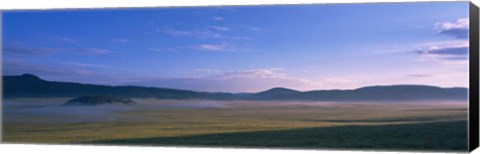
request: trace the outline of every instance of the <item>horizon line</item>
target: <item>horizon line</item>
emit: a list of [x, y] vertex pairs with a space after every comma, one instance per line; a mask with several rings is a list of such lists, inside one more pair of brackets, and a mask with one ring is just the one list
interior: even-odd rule
[[300, 92], [324, 91], [343, 90], [357, 90], [362, 88], [371, 87], [377, 87], [398, 86], [420, 86], [433, 87], [440, 88], [444, 89], [459, 88], [469, 89], [469, 87], [456, 86], [454, 87], [444, 87], [432, 85], [420, 84], [403, 84], [381, 85], [375, 85], [363, 86], [355, 88], [345, 89], [322, 89], [308, 90], [302, 91], [290, 88], [282, 87], [276, 87], [268, 88], [268, 89], [256, 92], [228, 92], [214, 91], [216, 92], [210, 91], [201, 91], [185, 89], [170, 88], [160, 87], [149, 86], [133, 85], [117, 85], [99, 84], [87, 83], [68, 81], [60, 81], [46, 80], [42, 78], [37, 75], [30, 73], [22, 73], [24, 74], [16, 75], [4, 75], [2, 74], [3, 77], [8, 77], [6, 76], [12, 77], [29, 76], [27, 75], [33, 76], [41, 80], [49, 82], [62, 82], [79, 84], [92, 85], [100, 86], [121, 87], [134, 87], [153, 88], [166, 89], [177, 90], [190, 91], [195, 92], [216, 93], [228, 93], [232, 94], [253, 93], [259, 93], [269, 91], [275, 89], [285, 89]]

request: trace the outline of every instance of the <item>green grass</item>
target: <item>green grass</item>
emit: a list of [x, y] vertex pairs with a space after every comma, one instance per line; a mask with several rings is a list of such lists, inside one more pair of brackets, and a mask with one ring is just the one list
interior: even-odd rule
[[[133, 110], [124, 110], [106, 114], [60, 115], [28, 112], [27, 108], [17, 106], [4, 108], [8, 114], [4, 114], [3, 137], [3, 142], [14, 143], [43, 143], [66, 144], [91, 143], [129, 144], [144, 145], [183, 145], [206, 146], [241, 146], [264, 147], [319, 148], [360, 148], [391, 149], [446, 150], [465, 150], [467, 141], [466, 132], [467, 109], [463, 106], [413, 104], [371, 104], [367, 103], [309, 104], [293, 104], [266, 102], [254, 102], [238, 101], [216, 102], [222, 104], [222, 108], [164, 108], [176, 104], [187, 105], [198, 102], [192, 101], [172, 101], [147, 99], [145, 100], [135, 100], [139, 105], [152, 104], [162, 104], [154, 107], [140, 108]], [[62, 110], [64, 108], [55, 108], [51, 111]], [[31, 99], [27, 102], [36, 101]]]
[[414, 124], [402, 124], [371, 126], [345, 126], [327, 127], [307, 128], [284, 130], [243, 132], [233, 133], [223, 133], [203, 135], [197, 135], [182, 137], [156, 137], [125, 139], [99, 141], [88, 143], [107, 144], [147, 145], [173, 145], [206, 146], [229, 146], [252, 147], [269, 147], [292, 148], [328, 148], [343, 149], [347, 148], [354, 149], [380, 149], [413, 150], [466, 150], [467, 146], [467, 121], [453, 121], [451, 122], [442, 122]]

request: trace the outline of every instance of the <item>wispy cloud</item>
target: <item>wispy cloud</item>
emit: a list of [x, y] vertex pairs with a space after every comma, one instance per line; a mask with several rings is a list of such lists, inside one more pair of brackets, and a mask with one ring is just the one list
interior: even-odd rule
[[254, 31], [259, 31], [262, 29], [260, 28], [255, 26], [247, 25], [236, 25], [239, 27], [247, 30]]
[[455, 65], [462, 66], [462, 68], [466, 67], [463, 65], [468, 65], [468, 57], [466, 56], [452, 56], [436, 55], [432, 55], [426, 54], [428, 55], [422, 55], [416, 60], [419, 62], [433, 62], [443, 65], [441, 66]]
[[430, 61], [441, 62], [445, 64], [465, 64], [465, 62], [468, 58], [468, 48], [469, 44], [468, 40], [463, 39], [468, 37], [469, 26], [469, 22], [468, 18], [462, 18], [454, 22], [448, 22], [436, 23], [434, 28], [438, 30], [438, 34], [451, 36], [461, 39], [454, 40], [435, 42], [422, 43], [417, 45], [421, 48], [412, 52], [420, 56], [419, 61]]
[[52, 76], [56, 76], [69, 77], [74, 78], [80, 76], [87, 76], [95, 74], [95, 72], [91, 70], [83, 69], [78, 69], [64, 68], [56, 66], [52, 66], [41, 64], [33, 63], [25, 61], [19, 60], [11, 60], [9, 61], [5, 61], [4, 64], [4, 70], [3, 70], [5, 74], [14, 75], [22, 74], [26, 73], [30, 73], [38, 75]]
[[225, 51], [230, 49], [228, 49], [229, 47], [225, 44], [200, 44], [202, 45], [198, 45], [198, 49], [206, 50], [211, 51]]
[[215, 16], [211, 18], [216, 21], [220, 21], [224, 20], [224, 18], [219, 16]]
[[420, 50], [414, 51], [418, 54], [427, 54], [442, 55], [457, 56], [461, 56], [468, 55], [468, 47], [443, 47], [445, 48], [439, 47], [431, 47], [428, 49], [424, 50]]
[[149, 48], [148, 50], [156, 52], [173, 52], [177, 50], [176, 48]]
[[114, 42], [123, 43], [127, 43], [131, 41], [129, 39], [121, 38], [116, 38], [111, 40]]
[[[119, 70], [123, 68], [118, 68], [110, 66], [105, 65], [93, 64], [70, 62], [62, 62], [54, 64], [38, 63], [30, 61], [32, 60], [13, 59], [9, 59], [2, 62], [3, 64], [3, 70], [2, 70], [5, 75], [18, 75], [26, 73], [34, 74], [39, 76], [44, 79], [52, 81], [61, 81], [74, 82], [96, 84], [112, 84], [127, 78], [128, 74], [124, 74]], [[107, 74], [103, 69], [118, 69], [115, 71], [109, 71]]]
[[408, 74], [410, 75], [406, 75], [406, 77], [417, 78], [422, 78], [429, 77], [432, 75], [426, 74]]
[[228, 39], [235, 40], [252, 40], [252, 38], [251, 37], [243, 36], [230, 36], [232, 37], [227, 37]]
[[469, 25], [469, 19], [467, 18], [463, 18], [459, 19], [455, 22], [450, 22], [436, 23], [435, 26], [440, 31], [437, 33], [442, 34], [452, 36], [457, 38], [464, 39], [468, 37]]
[[[409, 52], [420, 56], [418, 61], [428, 61], [441, 62], [447, 64], [462, 64], [465, 62], [458, 62], [459, 61], [463, 61], [467, 60], [468, 56], [468, 48], [469, 44], [468, 40], [449, 40], [451, 41], [446, 41], [432, 42], [422, 43], [415, 45], [418, 49]], [[457, 62], [452, 62], [456, 60]]]
[[240, 12], [238, 11], [240, 10], [229, 7], [217, 7], [217, 9], [223, 10], [231, 12]]
[[207, 30], [196, 30], [194, 33], [196, 37], [201, 38], [216, 38], [218, 39], [223, 38], [225, 37], [221, 34], [220, 33]]
[[282, 79], [287, 79], [291, 78], [289, 77], [284, 73], [280, 71], [284, 69], [282, 68], [262, 68], [258, 69], [252, 69], [242, 70], [230, 71], [224, 72], [214, 77], [218, 77], [222, 79], [233, 78], [268, 78], [275, 79], [273, 78]]
[[437, 61], [446, 63], [451, 64], [464, 64], [462, 63], [455, 62], [453, 63], [447, 61], [466, 61], [468, 58], [468, 47], [440, 47], [436, 47], [434, 46], [427, 49], [414, 51], [415, 54], [421, 55], [419, 61]]
[[421, 48], [439, 47], [465, 47], [469, 46], [469, 44], [468, 40], [449, 40], [447, 41], [443, 41], [427, 42], [415, 44], [414, 47]]
[[[192, 30], [194, 31], [179, 30], [168, 28], [170, 29], [165, 29], [160, 31], [168, 35], [170, 35], [175, 37], [190, 36], [196, 37], [199, 38], [221, 38], [222, 36], [220, 33], [211, 31], [209, 30]], [[218, 28], [220, 27], [215, 27]]]
[[224, 31], [230, 31], [230, 28], [226, 27], [218, 26], [207, 26], [210, 28], [215, 30]]
[[446, 60], [457, 61], [464, 61], [468, 60], [468, 57], [466, 56], [451, 56], [447, 57], [441, 57]]
[[101, 54], [99, 55], [106, 54], [110, 54], [114, 52], [112, 51], [107, 49], [93, 48], [82, 48], [84, 49], [79, 49], [75, 50], [79, 53], [90, 54]]
[[7, 53], [12, 53], [25, 54], [42, 55], [47, 55], [61, 52], [61, 50], [60, 49], [52, 48], [36, 47], [18, 46], [8, 46], [4, 48], [4, 52]]
[[223, 43], [221, 44], [201, 44], [193, 47], [193, 49], [197, 49], [200, 50], [216, 52], [221, 51], [237, 52], [242, 51], [246, 51], [250, 50], [247, 48], [243, 48], [227, 43]]
[[295, 80], [301, 82], [309, 82], [308, 80], [299, 78], [292, 77], [288, 75], [284, 72], [286, 70], [283, 68], [257, 68], [255, 69], [234, 70], [232, 71], [224, 71], [217, 69], [194, 69], [194, 71], [196, 71], [208, 73], [213, 73], [217, 74], [209, 77], [211, 78], [222, 79], [236, 79], [240, 78], [247, 79], [274, 79], [291, 80]]
[[63, 62], [63, 64], [74, 66], [81, 67], [93, 68], [110, 69], [121, 69], [123, 68], [107, 65], [96, 64], [86, 63], [70, 62]]
[[[252, 38], [247, 36], [235, 36], [225, 35], [221, 33], [223, 32], [230, 31], [231, 29], [227, 27], [215, 26], [207, 26], [208, 29], [198, 29], [190, 31], [181, 30], [169, 29], [162, 30], [163, 33], [176, 37], [195, 37], [201, 39], [214, 39], [233, 40], [252, 40]], [[213, 30], [208, 30], [211, 29]]]
[[203, 68], [199, 68], [192, 70], [196, 72], [209, 73], [219, 73], [224, 71], [217, 69]]
[[52, 37], [53, 40], [64, 43], [72, 43], [76, 44], [74, 43], [78, 43], [81, 41], [78, 39], [71, 38], [65, 37]]
[[109, 54], [114, 52], [106, 49], [94, 48], [50, 48], [38, 47], [18, 46], [8, 46], [4, 48], [4, 52], [8, 53], [19, 54], [41, 55], [47, 55], [63, 53], [71, 53], [90, 54]]
[[247, 47], [249, 46], [238, 46], [225, 42], [224, 43], [212, 44], [189, 45], [173, 47], [165, 48], [148, 48], [147, 50], [154, 52], [162, 52], [164, 53], [182, 51], [187, 51], [196, 50], [200, 51], [217, 52], [237, 52], [248, 51], [251, 49]]
[[192, 33], [191, 32], [178, 30], [172, 29], [166, 29], [161, 31], [164, 33], [172, 36], [185, 36], [192, 35]]

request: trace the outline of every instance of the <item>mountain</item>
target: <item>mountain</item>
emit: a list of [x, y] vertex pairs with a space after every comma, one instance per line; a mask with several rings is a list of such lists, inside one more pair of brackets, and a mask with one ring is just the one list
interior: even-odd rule
[[250, 98], [253, 99], [266, 99], [280, 97], [290, 97], [297, 94], [301, 93], [301, 92], [290, 89], [278, 87], [277, 88], [273, 88], [266, 91], [261, 92], [250, 95]]
[[419, 85], [393, 85], [391, 86], [373, 86], [360, 88], [352, 90], [318, 90], [303, 92], [295, 93], [287, 95], [280, 95], [268, 97], [262, 97], [263, 100], [307, 100], [338, 101], [397, 101], [420, 100], [467, 100], [468, 96], [468, 88], [443, 88], [431, 86]]
[[180, 90], [164, 88], [141, 87], [137, 86], [110, 86], [87, 84], [83, 84], [68, 82], [63, 82], [47, 81], [30, 74], [26, 74], [18, 76], [4, 76], [3, 79], [4, 97], [8, 98], [23, 97], [77, 97], [79, 96], [105, 94], [132, 98], [144, 98], [151, 97], [165, 99], [192, 99], [196, 98], [211, 99], [225, 99], [234, 97], [234, 94], [222, 93], [215, 93], [197, 92], [185, 90]]
[[228, 93], [217, 93], [201, 92], [164, 88], [160, 88], [133, 86], [110, 86], [64, 82], [46, 81], [34, 75], [28, 74], [17, 76], [3, 76], [3, 90], [5, 98], [32, 97], [75, 97], [101, 94], [108, 95], [120, 96], [128, 98], [147, 98], [149, 97], [163, 99], [203, 99], [226, 100], [276, 100], [274, 101], [289, 100], [322, 101], [397, 101], [420, 100], [467, 100], [468, 92], [468, 88], [443, 88], [431, 86], [419, 85], [406, 85], [376, 86], [364, 87], [351, 90], [318, 90], [302, 92], [290, 89], [282, 88], [273, 88], [269, 90], [257, 93], [242, 93], [238, 94]]

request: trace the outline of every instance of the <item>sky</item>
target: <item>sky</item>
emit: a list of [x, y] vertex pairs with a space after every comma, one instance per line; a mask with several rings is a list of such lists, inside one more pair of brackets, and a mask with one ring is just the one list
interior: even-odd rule
[[176, 7], [120, 9], [47, 10], [37, 11], [2, 11], [3, 34], [2, 47], [2, 71], [4, 75], [34, 74], [46, 80], [111, 85], [133, 85], [217, 92], [257, 92], [276, 87], [284, 87], [303, 91], [323, 89], [353, 89], [366, 86], [379, 85], [414, 84], [448, 87], [468, 87], [468, 2], [424, 2], [420, 3], [386, 3], [241, 6], [205, 7]]

